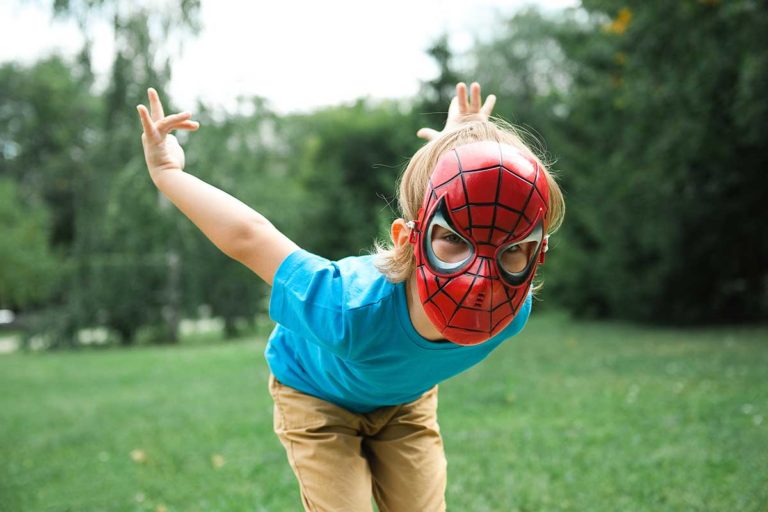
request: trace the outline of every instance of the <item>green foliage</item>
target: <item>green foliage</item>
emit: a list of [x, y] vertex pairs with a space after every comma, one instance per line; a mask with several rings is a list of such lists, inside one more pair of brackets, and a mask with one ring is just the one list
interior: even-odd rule
[[49, 216], [44, 204], [38, 202], [27, 202], [20, 200], [17, 188], [14, 182], [6, 178], [0, 178], [0, 185], [0, 248], [0, 309], [39, 303], [47, 299], [53, 287], [53, 282], [57, 277], [57, 259], [52, 253], [48, 244]]
[[[768, 122], [768, 100], [754, 96], [755, 87], [768, 84], [765, 34], [768, 29], [768, 8], [763, 4], [745, 1], [724, 3], [680, 2], [631, 3], [624, 11], [603, 10], [601, 2], [587, 2], [593, 20], [563, 42], [565, 51], [579, 64], [571, 93], [568, 126], [570, 144], [562, 145], [563, 162], [573, 162], [571, 188], [572, 198], [568, 249], [591, 260], [595, 270], [584, 274], [574, 273], [567, 285], [570, 305], [581, 310], [590, 302], [578, 290], [598, 297], [608, 315], [649, 321], [680, 322], [752, 320], [768, 316], [768, 283], [763, 262], [768, 261], [768, 243], [758, 235], [767, 220], [759, 191], [768, 185], [763, 169], [768, 162], [764, 144], [756, 135]], [[613, 21], [607, 25], [597, 22], [605, 12]]]
[[748, 1], [721, 2], [628, 2], [619, 9], [614, 2], [592, 1], [562, 17], [549, 18], [530, 10], [517, 14], [476, 49], [478, 75], [500, 93], [499, 113], [515, 112], [514, 120], [543, 134], [557, 169], [561, 169], [569, 212], [564, 227], [555, 239], [546, 270], [547, 293], [578, 313], [654, 322], [680, 323], [755, 320], [768, 317], [768, 276], [763, 262], [768, 261], [768, 242], [758, 235], [768, 220], [759, 195], [768, 183], [763, 167], [768, 163], [764, 135], [768, 119], [768, 99], [756, 92], [768, 86], [768, 48], [764, 35], [768, 30], [768, 12], [765, 4]]
[[[115, 48], [115, 55], [107, 88], [99, 98], [98, 109], [86, 118], [74, 118], [90, 130], [81, 169], [68, 168], [69, 177], [76, 185], [78, 193], [71, 223], [74, 236], [68, 248], [71, 254], [71, 271], [62, 291], [58, 317], [68, 317], [65, 332], [53, 337], [76, 339], [78, 329], [104, 324], [118, 334], [123, 343], [130, 344], [141, 327], [151, 325], [164, 341], [176, 341], [181, 310], [181, 257], [179, 253], [174, 218], [162, 213], [158, 195], [147, 176], [142, 162], [135, 105], [145, 100], [147, 87], [153, 86], [162, 91], [170, 76], [169, 63], [173, 51], [166, 43], [169, 37], [196, 31], [199, 1], [168, 3], [163, 6], [138, 4], [122, 10], [118, 2], [97, 0], [80, 2], [56, 1], [53, 6], [56, 14], [76, 19], [86, 35], [93, 21], [101, 18], [112, 20]], [[87, 65], [90, 61], [90, 47], [87, 37], [80, 61]], [[80, 86], [81, 94], [89, 92], [84, 82]]]
[[[526, 329], [474, 369], [441, 385], [439, 414], [449, 462], [448, 509], [466, 511], [662, 511], [690, 510], [759, 512], [767, 503], [768, 398], [766, 329], [733, 328], [705, 330], [638, 329], [624, 325], [575, 322], [558, 315], [533, 317]], [[170, 511], [243, 510], [288, 511], [301, 509], [299, 492], [282, 447], [272, 432], [272, 402], [267, 390], [267, 369], [262, 356], [264, 341], [200, 347], [165, 347], [140, 350], [7, 355], [0, 357], [0, 408], [3, 412], [0, 447], [1, 510], [156, 511], [161, 504]]]
[[286, 126], [284, 136], [289, 148], [290, 159], [285, 162], [291, 167], [301, 188], [302, 203], [295, 206], [301, 216], [301, 224], [295, 232], [300, 245], [327, 257], [338, 258], [356, 254], [372, 246], [373, 239], [378, 236], [381, 224], [388, 224], [396, 215], [388, 206], [395, 198], [396, 178], [418, 146], [412, 118], [406, 109], [394, 102], [374, 104], [361, 100], [354, 105], [329, 108], [309, 115], [291, 117], [285, 120]]
[[[751, 321], [768, 318], [768, 240], [759, 236], [768, 220], [760, 199], [766, 183], [765, 127], [768, 123], [768, 51], [763, 34], [768, 33], [768, 7], [754, 1], [629, 2], [620, 6], [606, 0], [590, 0], [583, 7], [550, 14], [525, 9], [480, 36], [464, 68], [457, 67], [447, 37], [438, 38], [427, 51], [437, 65], [437, 75], [424, 83], [417, 98], [398, 101], [361, 101], [306, 114], [277, 117], [260, 97], [242, 101], [242, 114], [224, 115], [198, 108], [203, 130], [185, 140], [188, 171], [253, 206], [304, 248], [334, 259], [366, 252], [375, 237], [386, 238], [397, 195], [396, 178], [420, 143], [414, 134], [421, 125], [440, 128], [456, 83], [464, 75], [498, 96], [497, 114], [522, 126], [532, 146], [559, 173], [569, 211], [543, 272], [545, 305], [559, 302], [578, 314], [656, 322]], [[55, 343], [75, 342], [80, 329], [103, 325], [128, 345], [141, 330], [167, 342], [178, 338], [178, 320], [205, 305], [224, 321], [229, 337], [266, 310], [269, 289], [246, 269], [226, 258], [177, 211], [160, 198], [144, 171], [135, 108], [151, 84], [164, 95], [176, 42], [199, 29], [199, 2], [139, 3], [128, 9], [111, 0], [54, 1], [55, 14], [76, 20], [86, 35], [96, 19], [113, 21], [116, 55], [105, 89], [95, 90], [89, 39], [74, 62], [53, 56], [31, 65], [0, 65], [0, 174], [15, 189], [2, 188], [6, 224], [2, 257], [8, 259], [2, 279], [0, 302], [25, 309], [44, 307], [33, 323]]]
[[75, 237], [74, 228], [76, 212], [87, 170], [88, 139], [96, 134], [88, 121], [92, 118], [97, 106], [94, 100], [83, 87], [86, 73], [79, 65], [66, 62], [58, 57], [51, 57], [27, 67], [12, 63], [1, 65], [0, 70], [0, 175], [14, 180], [23, 195], [41, 198], [50, 210], [51, 230], [51, 245], [62, 248], [69, 246]]
[[433, 42], [426, 52], [434, 61], [438, 69], [438, 73], [436, 77], [423, 83], [414, 109], [418, 116], [419, 124], [418, 128], [423, 126], [439, 130], [444, 126], [449, 103], [455, 95], [456, 84], [462, 80], [454, 63], [454, 58], [448, 35], [444, 33]]
[[531, 134], [531, 141], [542, 154], [544, 149], [541, 145], [555, 135], [552, 125], [557, 112], [562, 112], [570, 79], [568, 63], [557, 36], [563, 22], [561, 17], [548, 17], [535, 9], [529, 8], [500, 23], [500, 28], [478, 41], [470, 53], [474, 64], [473, 75], [487, 93], [493, 93], [498, 97], [494, 114], [512, 122]]
[[[178, 312], [179, 276], [178, 236], [175, 227], [179, 220], [169, 203], [163, 199], [147, 176], [145, 165], [140, 158], [134, 158], [113, 177], [106, 197], [102, 228], [97, 243], [101, 249], [94, 254], [85, 255], [79, 260], [84, 266], [87, 311], [100, 323], [108, 326], [119, 334], [123, 343], [130, 343], [138, 329], [145, 325], [162, 325], [164, 308], [167, 316]], [[156, 341], [175, 341], [177, 336], [174, 322]]]

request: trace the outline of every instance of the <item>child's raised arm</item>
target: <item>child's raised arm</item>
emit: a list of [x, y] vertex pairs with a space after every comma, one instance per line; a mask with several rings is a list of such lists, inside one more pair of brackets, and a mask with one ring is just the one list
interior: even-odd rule
[[279, 231], [263, 216], [232, 196], [183, 171], [185, 160], [183, 150], [170, 132], [177, 129], [194, 131], [198, 129], [198, 123], [191, 120], [191, 113], [182, 113], [165, 116], [158, 94], [154, 89], [148, 89], [150, 112], [143, 104], [137, 107], [143, 128], [142, 141], [145, 157], [151, 178], [160, 191], [177, 207], [224, 253], [247, 266], [270, 285], [281, 261], [299, 247]]

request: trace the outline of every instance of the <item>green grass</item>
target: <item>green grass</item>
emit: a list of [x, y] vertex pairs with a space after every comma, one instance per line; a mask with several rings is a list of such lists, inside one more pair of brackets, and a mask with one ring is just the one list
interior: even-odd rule
[[[440, 386], [440, 419], [449, 459], [449, 511], [768, 511], [768, 329], [662, 330], [601, 323], [578, 323], [553, 313], [535, 317], [522, 334], [504, 345], [483, 364]], [[271, 402], [266, 387], [267, 373], [261, 340], [225, 344], [0, 356], [0, 511], [300, 511], [298, 491], [282, 449], [271, 430]], [[146, 459], [136, 463], [130, 454], [141, 449]], [[214, 467], [213, 456], [223, 457], [224, 466]]]

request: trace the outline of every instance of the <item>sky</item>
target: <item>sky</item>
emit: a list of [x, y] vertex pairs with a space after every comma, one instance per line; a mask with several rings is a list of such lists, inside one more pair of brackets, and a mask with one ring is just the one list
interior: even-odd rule
[[[444, 32], [449, 34], [452, 49], [458, 54], [468, 49], [476, 38], [487, 37], [498, 20], [532, 2], [523, 0], [392, 0], [382, 1], [326, 0], [280, 0], [272, 2], [224, 0], [202, 0], [203, 31], [195, 38], [190, 38], [179, 44], [180, 54], [173, 60], [170, 92], [176, 104], [185, 109], [193, 108], [198, 98], [211, 106], [228, 111], [237, 109], [237, 97], [257, 95], [267, 98], [272, 108], [281, 113], [310, 110], [318, 107], [351, 102], [360, 97], [393, 98], [414, 96], [422, 82], [435, 77], [437, 69], [425, 52], [431, 42]], [[82, 37], [75, 24], [51, 19], [48, 1], [0, 0], [0, 63], [10, 61], [31, 62], [52, 51], [72, 55], [82, 44]], [[105, 24], [94, 29], [94, 65], [98, 74], [108, 70], [114, 53], [109, 26]], [[535, 3], [543, 9], [559, 9], [578, 4], [577, 0], [541, 0]]]

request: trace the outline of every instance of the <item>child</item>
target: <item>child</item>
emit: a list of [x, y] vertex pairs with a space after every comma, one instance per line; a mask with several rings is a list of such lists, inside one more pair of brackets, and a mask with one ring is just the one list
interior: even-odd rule
[[481, 105], [480, 86], [473, 83], [468, 102], [466, 85], [458, 84], [444, 131], [421, 129], [418, 135], [430, 141], [413, 156], [401, 179], [399, 200], [402, 216], [391, 224], [392, 246], [377, 248], [377, 254], [332, 262], [300, 249], [257, 212], [225, 193], [183, 172], [184, 153], [169, 131], [198, 129], [188, 112], [165, 117], [156, 91], [149, 89], [151, 113], [143, 106], [138, 107], [144, 131], [142, 138], [149, 173], [156, 186], [226, 254], [244, 264], [271, 286], [270, 314], [277, 324], [265, 352], [271, 372], [269, 387], [274, 400], [274, 427], [297, 478], [306, 511], [370, 511], [373, 496], [380, 511], [445, 511], [446, 463], [437, 417], [437, 384], [479, 362], [500, 344], [523, 329], [531, 309], [531, 285], [538, 265], [544, 262], [548, 236], [561, 222], [565, 204], [556, 182], [510, 128], [488, 121], [495, 99], [492, 95]]

